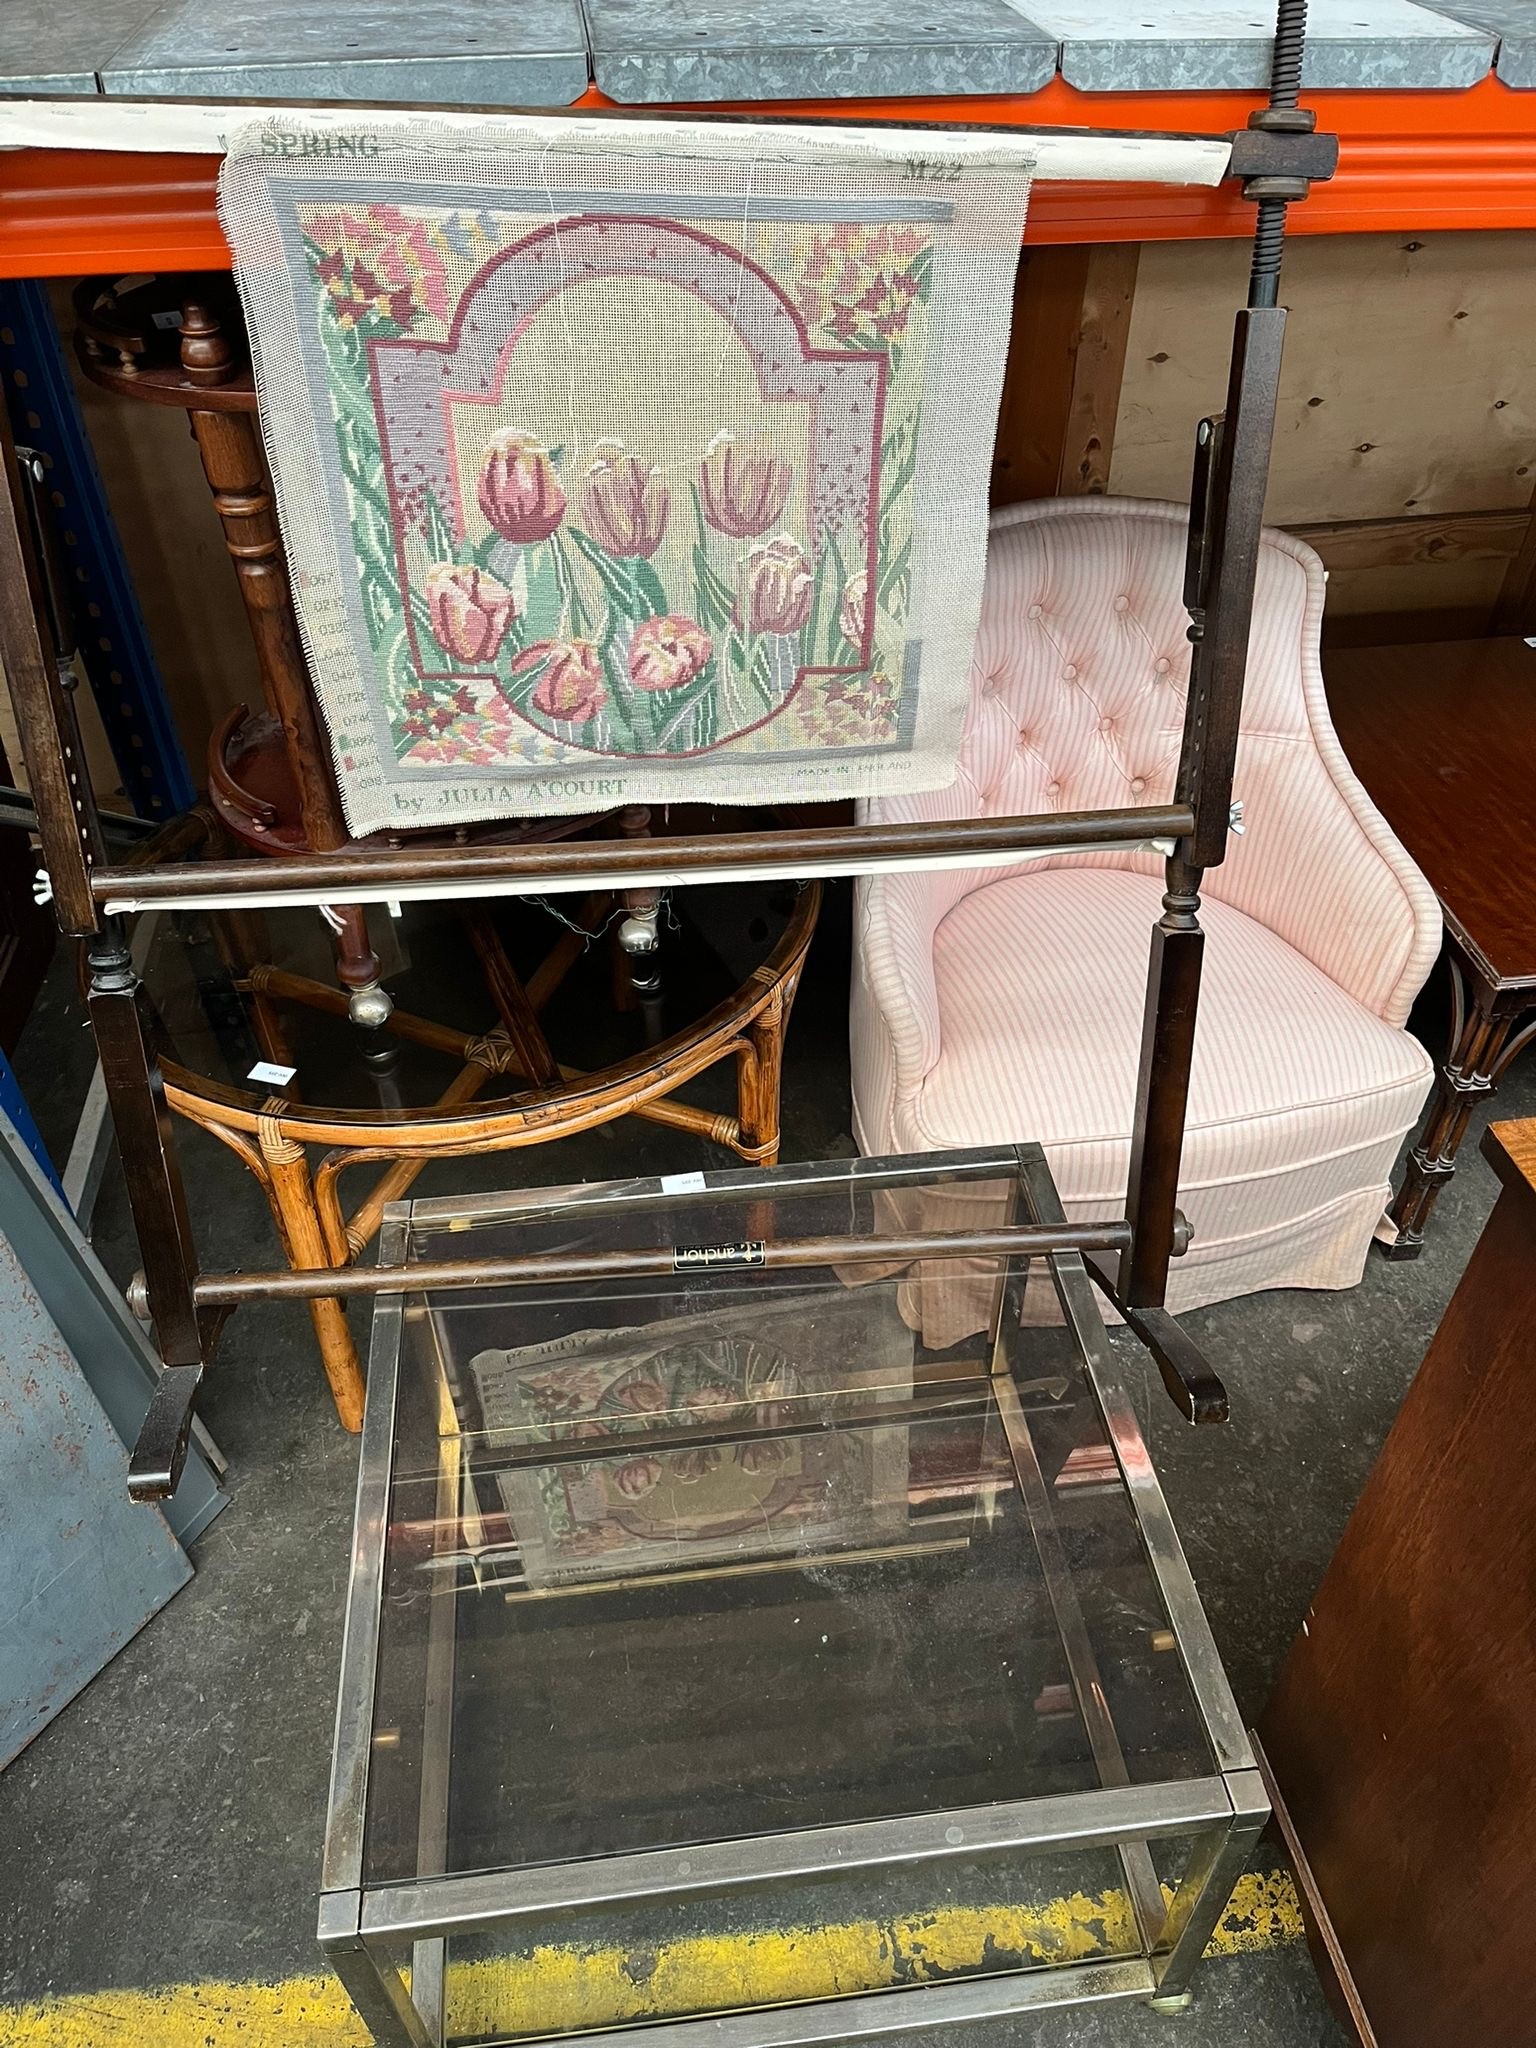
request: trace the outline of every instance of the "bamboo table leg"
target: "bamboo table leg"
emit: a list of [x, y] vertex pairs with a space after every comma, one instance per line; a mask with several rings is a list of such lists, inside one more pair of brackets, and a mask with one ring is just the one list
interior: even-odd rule
[[[269, 1198], [290, 1265], [297, 1269], [329, 1268], [333, 1263], [326, 1247], [307, 1158], [301, 1145], [284, 1136], [277, 1117], [262, 1117], [259, 1130], [259, 1149], [268, 1174]], [[361, 1429], [364, 1403], [364, 1381], [343, 1305], [336, 1299], [314, 1299], [309, 1305], [326, 1375], [342, 1425], [354, 1434]]]
[[738, 1136], [734, 1147], [742, 1157], [765, 1168], [777, 1165], [781, 1138], [781, 1093], [784, 1041], [798, 980], [795, 974], [774, 991], [772, 1000], [747, 1028], [744, 1042], [738, 1052]]
[[465, 924], [508, 1039], [517, 1052], [521, 1072], [537, 1086], [558, 1085], [561, 1073], [538, 1020], [534, 1005], [507, 956], [490, 913], [481, 907], [465, 911]]

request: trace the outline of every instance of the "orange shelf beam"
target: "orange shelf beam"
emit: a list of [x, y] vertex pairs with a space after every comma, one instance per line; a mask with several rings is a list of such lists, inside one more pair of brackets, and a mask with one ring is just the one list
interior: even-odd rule
[[[1312, 234], [1536, 227], [1536, 92], [1511, 91], [1492, 76], [1468, 91], [1323, 93], [1312, 96], [1320, 124], [1341, 136], [1340, 172], [1291, 215], [1295, 231]], [[37, 277], [108, 271], [227, 268], [230, 256], [215, 215], [216, 156], [21, 150], [0, 152], [0, 276]], [[1239, 94], [1084, 95], [1058, 79], [1037, 94], [1021, 97], [775, 103], [735, 109], [781, 119], [882, 119], [911, 124], [1087, 127], [1220, 134], [1242, 126], [1258, 97]], [[1252, 209], [1230, 190], [1045, 183], [1035, 189], [1026, 238], [1031, 243], [1075, 243], [1235, 237], [1251, 232]], [[591, 90], [581, 105], [613, 105]]]

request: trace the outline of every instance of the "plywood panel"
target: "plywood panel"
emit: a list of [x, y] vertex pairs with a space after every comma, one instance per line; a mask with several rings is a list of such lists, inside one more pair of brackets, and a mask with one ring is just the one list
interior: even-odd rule
[[1397, 567], [1432, 567], [1470, 561], [1511, 563], [1521, 554], [1531, 531], [1530, 511], [1522, 510], [1430, 515], [1411, 513], [1392, 519], [1353, 521], [1319, 525], [1294, 523], [1287, 529], [1315, 549], [1330, 572]]
[[[1514, 508], [1529, 502], [1536, 473], [1536, 266], [1528, 233], [1295, 237], [1287, 249], [1283, 296], [1291, 309], [1268, 514], [1278, 524]], [[1142, 251], [1111, 474], [1116, 494], [1187, 497], [1193, 423], [1222, 402], [1233, 308], [1243, 293], [1248, 252], [1241, 244], [1151, 244]], [[1446, 564], [1425, 573], [1435, 585], [1485, 577], [1482, 565]]]
[[1492, 630], [1501, 591], [1507, 590], [1531, 538], [1532, 522], [1529, 508], [1512, 511], [1433, 514], [1408, 513], [1393, 519], [1321, 524], [1293, 523], [1289, 529], [1317, 550], [1329, 575], [1325, 641], [1370, 645], [1417, 637], [1475, 637]]
[[1506, 564], [1476, 560], [1427, 568], [1396, 565], [1331, 572], [1324, 626], [1325, 639], [1341, 637], [1334, 630], [1341, 619], [1367, 615], [1382, 622], [1381, 629], [1369, 635], [1369, 642], [1387, 644], [1401, 637], [1416, 637], [1411, 627], [1395, 631], [1392, 620], [1434, 614], [1444, 616], [1430, 637], [1477, 637], [1488, 631], [1505, 573]]
[[1053, 245], [1024, 250], [1018, 274], [1009, 352], [998, 421], [992, 479], [993, 505], [1055, 495], [1101, 494], [1107, 489], [1140, 249], [1137, 244]]

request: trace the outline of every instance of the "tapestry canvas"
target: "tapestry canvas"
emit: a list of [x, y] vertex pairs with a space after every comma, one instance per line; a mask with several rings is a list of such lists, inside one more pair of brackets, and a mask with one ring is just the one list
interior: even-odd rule
[[992, 137], [508, 118], [471, 133], [389, 120], [354, 136], [257, 125], [236, 137], [221, 179], [221, 212], [234, 250], [298, 612], [353, 832], [598, 809], [626, 801], [768, 802], [918, 790], [952, 781], [982, 587], [988, 471], [1031, 163], [1026, 147]]
[[[530, 1588], [718, 1564], [759, 1556], [859, 1549], [898, 1539], [907, 1532], [908, 1431], [904, 1423], [797, 1431], [790, 1428], [812, 1400], [823, 1420], [834, 1415], [840, 1395], [899, 1409], [911, 1395], [914, 1341], [886, 1298], [821, 1291], [630, 1328], [579, 1331], [551, 1342], [481, 1353], [470, 1362], [486, 1434], [477, 1441], [493, 1453], [509, 1431], [528, 1441], [558, 1444], [580, 1436], [591, 1459], [518, 1467], [497, 1480]], [[647, 1442], [648, 1435], [718, 1429], [723, 1440], [673, 1449]]]

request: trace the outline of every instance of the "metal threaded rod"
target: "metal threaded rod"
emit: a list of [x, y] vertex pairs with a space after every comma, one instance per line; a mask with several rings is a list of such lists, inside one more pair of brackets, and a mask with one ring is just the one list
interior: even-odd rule
[[[1298, 106], [1306, 38], [1307, 0], [1279, 0], [1270, 76], [1269, 101], [1270, 109], [1294, 109]], [[1247, 305], [1253, 308], [1268, 308], [1277, 304], [1287, 216], [1287, 201], [1279, 198], [1262, 198], [1258, 202]]]
[[1287, 201], [1279, 199], [1258, 200], [1247, 303], [1251, 308], [1274, 307], [1277, 303], [1286, 228]]
[[1280, 0], [1272, 58], [1269, 98], [1269, 106], [1292, 108], [1298, 104], [1307, 24], [1307, 0]]

